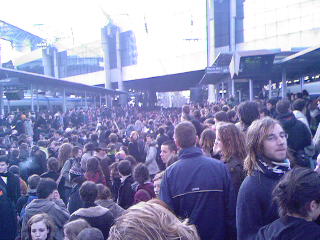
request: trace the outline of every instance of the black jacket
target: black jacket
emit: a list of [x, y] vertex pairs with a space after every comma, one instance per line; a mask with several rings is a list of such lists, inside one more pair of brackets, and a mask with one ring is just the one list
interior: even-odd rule
[[287, 216], [279, 218], [270, 224], [261, 228], [256, 236], [255, 240], [299, 240], [315, 240], [320, 239], [320, 226], [313, 222], [309, 222], [303, 219], [292, 217]]
[[7, 184], [5, 183], [1, 177], [0, 178], [0, 186], [2, 186], [7, 191], [7, 195], [10, 200], [14, 203], [14, 206], [16, 206], [17, 202], [20, 197], [20, 181], [18, 177], [13, 174], [9, 172], [8, 171]]
[[70, 214], [74, 213], [74, 212], [83, 207], [84, 207], [84, 204], [82, 200], [81, 199], [80, 195], [79, 190], [81, 186], [81, 184], [78, 184], [72, 188], [69, 199], [68, 204], [68, 210]]
[[3, 186], [0, 185], [0, 236], [0, 240], [14, 240], [16, 235], [17, 223], [17, 218], [15, 208], [10, 198], [9, 200], [8, 194], [6, 190]]
[[132, 188], [132, 184], [134, 183], [133, 177], [131, 175], [125, 179], [120, 185], [118, 196], [118, 205], [125, 209], [127, 209], [134, 204], [134, 195], [135, 194]]

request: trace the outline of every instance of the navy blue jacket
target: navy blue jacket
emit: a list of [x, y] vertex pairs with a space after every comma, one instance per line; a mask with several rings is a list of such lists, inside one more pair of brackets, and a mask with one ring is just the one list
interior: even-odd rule
[[272, 193], [273, 189], [283, 175], [281, 174], [275, 174], [271, 172], [263, 173], [259, 171], [255, 171], [252, 176], [247, 176], [241, 186], [239, 192], [237, 200], [237, 230], [238, 240], [250, 240], [254, 238], [258, 231], [261, 227], [268, 224], [272, 222], [278, 218], [277, 206], [272, 200]]
[[233, 189], [228, 170], [223, 163], [217, 160], [207, 157], [203, 155], [201, 149], [194, 147], [181, 150], [179, 154], [179, 161], [170, 166], [166, 171], [161, 184], [160, 195], [160, 199], [167, 203], [177, 216], [183, 218], [189, 218], [191, 224], [195, 224], [202, 240], [220, 240], [235, 239], [235, 193]]

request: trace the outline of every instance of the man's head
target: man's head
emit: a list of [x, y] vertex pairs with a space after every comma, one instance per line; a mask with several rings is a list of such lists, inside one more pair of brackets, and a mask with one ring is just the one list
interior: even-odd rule
[[297, 99], [293, 102], [292, 106], [293, 110], [297, 110], [301, 112], [303, 112], [305, 110], [306, 102], [304, 99]]
[[275, 120], [271, 118], [267, 117], [262, 119], [254, 121], [248, 129], [246, 140], [248, 152], [247, 158], [245, 160], [245, 168], [248, 172], [249, 176], [257, 165], [259, 159], [263, 160], [264, 159], [267, 161], [282, 162], [286, 159], [287, 155], [287, 135], [284, 131], [280, 124]]
[[56, 194], [57, 190], [57, 185], [55, 181], [49, 178], [41, 178], [37, 187], [37, 195], [39, 199], [49, 199], [49, 200], [53, 199], [55, 194]]
[[175, 127], [174, 133], [174, 137], [176, 145], [181, 148], [188, 148], [194, 146], [196, 142], [196, 139], [197, 135], [196, 130], [194, 126], [191, 122], [185, 121], [181, 122]]
[[161, 149], [160, 156], [164, 164], [165, 162], [165, 165], [173, 154], [174, 156], [177, 152], [177, 148], [174, 142], [172, 141], [166, 141], [161, 145]]
[[90, 181], [85, 181], [81, 186], [79, 191], [81, 200], [86, 203], [94, 203], [94, 202], [96, 199], [98, 194], [98, 190], [97, 186], [94, 182]]
[[272, 98], [268, 100], [266, 106], [269, 111], [273, 109], [274, 108], [275, 108], [277, 101], [277, 99], [276, 98]]
[[127, 176], [131, 175], [132, 171], [132, 167], [130, 162], [127, 160], [123, 160], [119, 162], [118, 166], [118, 170], [121, 176]]
[[279, 100], [281, 101], [277, 102], [276, 107], [276, 111], [277, 113], [282, 115], [287, 114], [290, 112], [290, 102], [287, 100]]
[[6, 173], [8, 170], [9, 164], [9, 160], [7, 156], [8, 155], [3, 155], [1, 156], [0, 157], [0, 173]]
[[77, 239], [80, 240], [104, 240], [104, 237], [102, 233], [99, 229], [90, 227], [91, 228], [86, 228], [84, 229], [78, 234]]
[[36, 190], [40, 180], [40, 176], [35, 174], [30, 176], [29, 176], [27, 180], [28, 186], [29, 189], [32, 190]]

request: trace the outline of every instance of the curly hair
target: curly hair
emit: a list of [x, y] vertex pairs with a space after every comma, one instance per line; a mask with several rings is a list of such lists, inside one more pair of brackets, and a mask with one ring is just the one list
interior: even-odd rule
[[108, 240], [143, 240], [147, 239], [160, 240], [200, 240], [195, 226], [186, 224], [188, 222], [182, 222], [172, 213], [170, 211], [159, 204], [147, 202], [141, 202], [129, 208], [125, 214], [118, 218], [115, 224], [111, 227]]

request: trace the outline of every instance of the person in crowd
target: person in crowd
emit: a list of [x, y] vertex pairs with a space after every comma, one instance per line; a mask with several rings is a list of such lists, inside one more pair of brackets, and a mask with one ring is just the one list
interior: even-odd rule
[[161, 145], [161, 149], [160, 156], [164, 164], [167, 166], [167, 164], [169, 160], [172, 155], [176, 155], [177, 153], [177, 148], [174, 142], [170, 140], [165, 142]]
[[82, 172], [81, 166], [79, 161], [78, 164], [73, 164], [72, 168], [71, 168], [69, 173], [70, 177], [70, 182], [72, 187], [68, 203], [68, 210], [70, 214], [71, 214], [80, 208], [82, 208], [84, 205], [83, 201], [81, 200], [80, 193], [80, 188], [82, 184], [86, 180]]
[[285, 174], [273, 191], [274, 200], [277, 202], [280, 218], [265, 226], [260, 229], [255, 239], [258, 240], [267, 240], [271, 239], [278, 240], [283, 239], [298, 240], [302, 239], [307, 240], [311, 240], [320, 239], [320, 226], [314, 222], [320, 216], [320, 205], [319, 201], [320, 197], [320, 179], [318, 173], [317, 173], [310, 169], [297, 167]]
[[65, 177], [62, 175], [60, 178], [59, 169], [59, 162], [56, 158], [52, 157], [50, 157], [47, 162], [47, 167], [48, 171], [44, 173], [39, 177], [44, 178], [50, 178], [57, 182], [58, 186], [58, 190], [60, 195], [63, 200], [65, 195], [65, 193], [64, 195], [65, 185]]
[[161, 161], [160, 153], [161, 151], [161, 146], [162, 144], [170, 139], [165, 133], [165, 129], [164, 127], [160, 127], [158, 130], [158, 134], [156, 139], [157, 145], [157, 163], [160, 170], [164, 170], [165, 169], [165, 165], [164, 165], [163, 161]]
[[38, 199], [35, 199], [26, 206], [25, 210], [25, 214], [22, 221], [22, 225], [21, 236], [22, 240], [26, 239], [28, 236], [28, 222], [31, 217], [37, 214], [45, 213], [49, 215], [53, 220], [54, 224], [57, 228], [57, 230], [53, 236], [57, 239], [63, 239], [63, 226], [69, 219], [70, 215], [59, 195], [56, 182], [49, 178], [42, 178], [39, 182], [37, 189], [37, 195]]
[[6, 190], [8, 197], [14, 205], [15, 207], [17, 203], [17, 201], [21, 196], [20, 187], [20, 182], [19, 178], [12, 173], [8, 171], [9, 165], [9, 159], [7, 155], [3, 155], [1, 156], [0, 157], [0, 186], [1, 186]]
[[111, 192], [109, 188], [102, 184], [97, 184], [98, 193], [96, 202], [95, 203], [100, 206], [106, 208], [110, 210], [114, 218], [116, 219], [124, 213], [124, 209], [118, 205], [118, 204], [113, 201]]
[[132, 167], [129, 161], [125, 160], [121, 161], [120, 161], [117, 168], [121, 178], [121, 182], [118, 193], [118, 199], [117, 203], [123, 208], [126, 209], [133, 205], [134, 201], [134, 192], [132, 188], [132, 185], [134, 182], [132, 175]]
[[87, 167], [87, 163], [88, 159], [94, 156], [94, 151], [95, 149], [93, 144], [92, 143], [88, 143], [84, 145], [84, 151], [83, 151], [84, 153], [81, 158], [81, 168], [84, 170], [82, 171], [86, 171]]
[[93, 158], [89, 158], [87, 162], [87, 169], [84, 175], [87, 181], [91, 181], [97, 183], [95, 184], [101, 183], [105, 185], [106, 185], [106, 180], [104, 175], [101, 169], [101, 166], [99, 160], [95, 157], [91, 157]]
[[13, 204], [11, 199], [9, 197], [8, 192], [6, 187], [0, 184], [0, 240], [14, 240], [16, 239], [17, 231], [17, 219], [16, 210]]
[[60, 163], [60, 168], [64, 166], [66, 161], [72, 157], [72, 152], [73, 146], [69, 143], [65, 143], [61, 145], [58, 151], [58, 159]]
[[120, 174], [118, 170], [118, 162], [116, 162], [110, 165], [110, 176], [112, 185], [111, 190], [114, 202], [118, 202], [119, 191], [121, 183], [121, 178]]
[[37, 214], [31, 217], [27, 223], [28, 237], [29, 240], [54, 240], [55, 232], [56, 228], [51, 218], [48, 214], [44, 213], [40, 213], [42, 214]]
[[119, 151], [122, 145], [122, 143], [118, 141], [118, 137], [116, 133], [111, 133], [108, 137], [108, 138], [110, 142], [111, 143], [115, 145], [115, 148], [117, 152]]
[[124, 240], [122, 239], [141, 240], [149, 239], [158, 240], [172, 240], [177, 239], [200, 240], [200, 239], [195, 226], [187, 224], [186, 221], [182, 222], [170, 211], [159, 204], [146, 202], [142, 202], [129, 208], [127, 212], [119, 218], [117, 220], [110, 230], [109, 240]]
[[306, 116], [307, 109], [306, 106], [306, 101], [303, 99], [296, 99], [292, 104], [292, 111], [297, 120], [299, 120], [305, 124], [308, 128], [309, 130], [310, 128], [309, 123]]
[[155, 175], [154, 180], [153, 178], [154, 190], [155, 194], [158, 199], [160, 195], [161, 180], [162, 181], [165, 171], [163, 171]]
[[234, 123], [237, 123], [237, 114], [235, 110], [230, 110], [227, 112], [228, 122], [236, 124]]
[[[35, 174], [40, 175], [43, 173], [47, 171], [47, 158], [45, 152], [38, 147], [40, 146], [34, 145], [31, 149], [30, 158], [31, 156], [31, 162], [29, 166], [28, 167], [28, 174], [30, 175]], [[41, 141], [38, 142], [42, 143], [41, 142]]]
[[217, 129], [217, 136], [215, 140], [214, 147], [214, 152], [218, 153], [221, 157], [220, 158], [226, 165], [230, 173], [231, 179], [237, 195], [241, 184], [245, 177], [245, 174], [243, 168], [243, 163], [246, 156], [245, 142], [245, 138], [243, 134], [234, 124], [230, 123], [219, 123]]
[[144, 162], [145, 158], [144, 160], [145, 153], [144, 155], [144, 146], [143, 142], [139, 139], [139, 133], [136, 131], [132, 131], [130, 135], [130, 141], [128, 146], [128, 150], [129, 154], [133, 156], [137, 161], [138, 162]]
[[228, 117], [227, 112], [223, 111], [218, 111], [220, 112], [215, 113], [214, 118], [216, 124], [220, 122], [228, 122]]
[[20, 191], [21, 195], [25, 195], [27, 192], [27, 185], [25, 181], [20, 177], [20, 170], [19, 166], [15, 165], [11, 165], [8, 170], [10, 172], [19, 178], [20, 187]]
[[204, 155], [210, 157], [214, 156], [213, 155], [213, 148], [216, 138], [216, 133], [211, 129], [207, 128], [201, 133], [200, 138], [199, 144], [202, 150]]
[[174, 136], [176, 145], [181, 149], [179, 153], [179, 161], [167, 168], [161, 183], [160, 197], [174, 212], [178, 217], [185, 218], [189, 218], [191, 223], [196, 225], [201, 239], [235, 239], [235, 196], [228, 170], [222, 162], [204, 156], [200, 148], [195, 147], [196, 141], [196, 131], [193, 125], [189, 122], [180, 122], [175, 129]]
[[244, 167], [248, 175], [243, 182], [240, 188], [237, 200], [237, 232], [238, 240], [248, 240], [255, 239], [255, 236], [261, 227], [270, 223], [278, 218], [276, 206], [272, 200], [272, 191], [274, 187], [285, 173], [290, 169], [290, 162], [287, 156], [287, 135], [279, 122], [271, 118], [267, 117], [262, 119], [254, 121], [248, 129], [246, 138], [247, 150], [247, 157], [245, 158]]
[[159, 170], [158, 165], [156, 160], [157, 156], [157, 147], [156, 142], [154, 139], [153, 135], [149, 134], [146, 136], [145, 153], [146, 157], [145, 164], [147, 167], [152, 178], [159, 172]]
[[240, 121], [236, 125], [242, 132], [246, 133], [246, 132], [248, 128], [254, 120], [259, 119], [260, 115], [259, 112], [258, 105], [256, 102], [250, 101], [245, 101], [247, 102], [243, 102], [238, 106], [237, 111], [238, 116]]
[[269, 116], [276, 119], [277, 115], [276, 110], [276, 105], [278, 101], [276, 98], [272, 98], [268, 100], [266, 104], [266, 107], [268, 111], [268, 116]]
[[134, 181], [138, 183], [135, 190], [134, 201], [135, 204], [142, 201], [147, 201], [151, 199], [156, 197], [154, 190], [154, 186], [150, 179], [149, 171], [146, 165], [141, 163], [139, 163], [134, 169], [133, 173], [133, 177]]
[[287, 134], [288, 138], [287, 143], [291, 153], [295, 161], [293, 162], [297, 165], [302, 166], [309, 166], [310, 162], [306, 155], [305, 148], [311, 145], [312, 141], [310, 129], [306, 125], [300, 121], [296, 119], [296, 118], [290, 109], [290, 102], [287, 100], [280, 100], [276, 105], [277, 117], [283, 128]]
[[103, 233], [99, 229], [92, 227], [91, 228], [87, 228], [83, 229], [79, 234], [78, 233], [77, 240], [105, 240]]
[[38, 175], [32, 175], [28, 178], [27, 183], [28, 183], [27, 194], [20, 197], [17, 202], [17, 208], [16, 206], [17, 212], [21, 217], [21, 215], [22, 209], [34, 199], [37, 199], [36, 191], [38, 184], [40, 180], [40, 176]]
[[64, 227], [64, 240], [78, 240], [77, 235], [84, 229], [89, 228], [91, 227], [89, 223], [83, 219], [79, 219], [72, 221], [65, 224]]
[[96, 227], [102, 232], [105, 239], [108, 238], [110, 228], [114, 222], [114, 218], [112, 214], [109, 209], [96, 205], [95, 202], [98, 192], [97, 185], [93, 182], [87, 181], [82, 184], [80, 188], [80, 197], [84, 203], [84, 207], [79, 209], [72, 214], [70, 218], [70, 222], [71, 221], [81, 218], [86, 220], [92, 227]]

